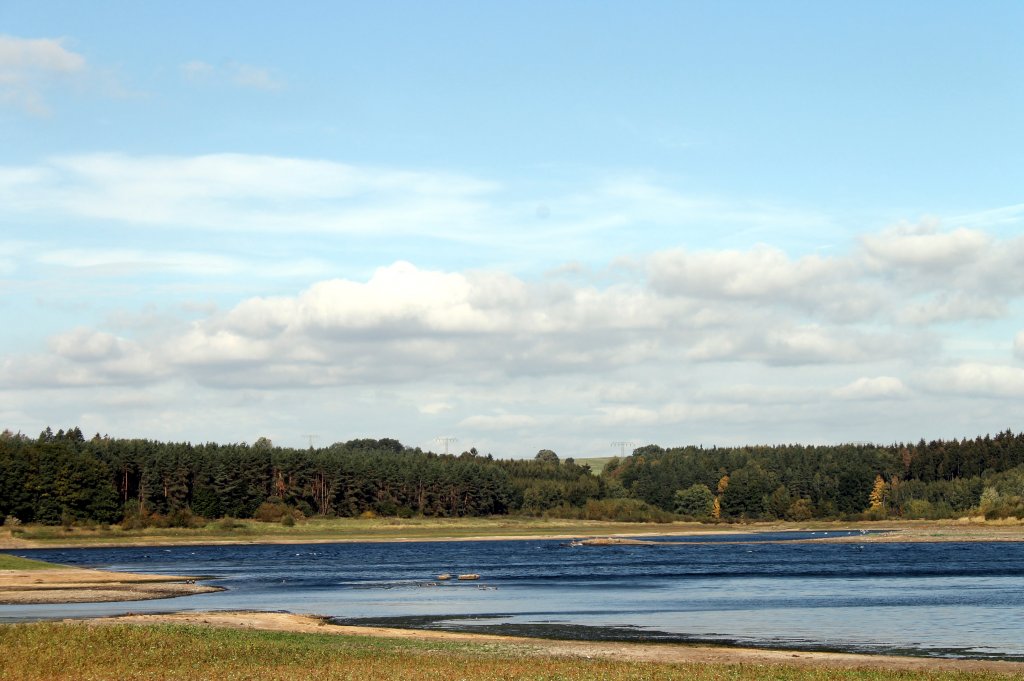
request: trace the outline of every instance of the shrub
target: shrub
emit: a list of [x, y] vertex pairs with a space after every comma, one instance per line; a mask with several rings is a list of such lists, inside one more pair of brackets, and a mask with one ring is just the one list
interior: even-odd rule
[[714, 496], [709, 488], [705, 485], [697, 483], [684, 490], [677, 490], [674, 496], [675, 509], [677, 513], [695, 518], [710, 518], [714, 501]]
[[794, 501], [790, 506], [786, 513], [786, 519], [793, 521], [805, 521], [811, 519], [814, 515], [813, 505], [810, 499], [806, 498], [801, 498]]
[[618, 499], [588, 500], [583, 507], [577, 507], [564, 504], [549, 510], [544, 515], [548, 517], [593, 520], [607, 520], [623, 522], [651, 522], [664, 523], [671, 522], [677, 519], [675, 515], [636, 499]]
[[227, 516], [217, 521], [216, 526], [218, 530], [232, 531], [238, 529], [244, 528], [246, 525], [229, 516]]
[[272, 499], [263, 503], [258, 507], [253, 515], [254, 519], [261, 522], [280, 522], [284, 516], [290, 515], [288, 507], [279, 499]]
[[281, 525], [288, 527], [293, 527], [295, 524], [295, 519], [291, 514], [285, 515], [281, 518]]
[[206, 524], [206, 520], [200, 516], [193, 514], [188, 507], [177, 509], [169, 514], [164, 520], [165, 524], [159, 526], [163, 527], [194, 528], [201, 527]]

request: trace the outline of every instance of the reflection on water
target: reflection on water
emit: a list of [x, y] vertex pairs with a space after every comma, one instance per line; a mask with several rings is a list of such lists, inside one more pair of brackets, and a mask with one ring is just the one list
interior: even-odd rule
[[[769, 543], [773, 541], [822, 537], [821, 533], [786, 533], [777, 535], [694, 537], [680, 544], [570, 547], [558, 540], [119, 548], [19, 551], [19, 555], [69, 564], [170, 574], [213, 575], [228, 591], [167, 600], [50, 606], [0, 606], [0, 621], [176, 610], [261, 609], [329, 615], [345, 622], [601, 639], [702, 641], [756, 646], [1024, 659], [1024, 543], [873, 544]], [[437, 581], [438, 574], [481, 573], [480, 582]]]

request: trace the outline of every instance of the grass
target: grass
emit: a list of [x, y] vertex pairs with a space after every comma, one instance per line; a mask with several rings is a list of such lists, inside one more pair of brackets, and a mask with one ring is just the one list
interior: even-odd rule
[[781, 522], [734, 524], [704, 524], [692, 522], [646, 523], [577, 520], [518, 516], [493, 516], [469, 518], [311, 518], [292, 527], [252, 520], [215, 521], [198, 528], [154, 528], [123, 530], [118, 526], [89, 526], [66, 528], [58, 526], [22, 525], [12, 531], [0, 526], [0, 548], [26, 548], [56, 546], [196, 544], [222, 542], [279, 542], [429, 540], [489, 537], [605, 536], [609, 535], [664, 534], [687, 532], [735, 532], [856, 528], [871, 529], [898, 528], [916, 533], [939, 532], [934, 536], [997, 537], [1021, 539], [1024, 535], [1024, 523], [965, 523], [958, 521], [914, 521], [890, 520], [875, 522], [846, 522], [819, 520], [796, 523]]
[[63, 568], [66, 566], [41, 561], [18, 557], [7, 554], [0, 553], [0, 570], [42, 570]]
[[298, 681], [403, 679], [410, 681], [460, 679], [468, 681], [491, 681], [521, 679], [541, 681], [600, 679], [608, 681], [690, 679], [697, 681], [811, 680], [868, 681], [895, 679], [910, 681], [994, 681], [1008, 676], [986, 672], [885, 671], [831, 668], [806, 669], [782, 665], [740, 664], [681, 664], [556, 657], [540, 654], [528, 644], [452, 643], [344, 636], [234, 630], [176, 625], [119, 625], [99, 626], [59, 623], [0, 625], [0, 680], [123, 679], [209, 679], [213, 681], [286, 679]]
[[728, 531], [735, 528], [685, 523], [655, 524], [535, 518], [517, 516], [498, 516], [481, 518], [311, 518], [292, 527], [252, 520], [236, 520], [230, 529], [218, 520], [199, 528], [150, 528], [124, 531], [117, 526], [74, 527], [69, 530], [58, 526], [24, 525], [19, 527], [17, 538], [29, 545], [85, 545], [105, 543], [196, 543], [204, 541], [363, 541], [403, 539], [418, 540], [496, 536], [567, 536], [664, 532], [680, 530]]
[[575, 459], [575, 462], [579, 465], [588, 464], [595, 475], [600, 475], [606, 464], [614, 458], [618, 458], [619, 457], [608, 456], [606, 457], [594, 457]]

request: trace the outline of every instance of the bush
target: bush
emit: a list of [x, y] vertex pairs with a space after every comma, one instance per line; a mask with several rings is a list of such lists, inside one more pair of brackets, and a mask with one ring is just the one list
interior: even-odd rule
[[280, 522], [282, 526], [289, 527], [293, 527], [295, 524], [295, 518], [290, 514], [282, 517]]
[[648, 522], [667, 523], [678, 519], [675, 515], [650, 505], [639, 499], [618, 499], [588, 500], [583, 507], [575, 507], [564, 504], [546, 512], [545, 517], [593, 520], [606, 520], [622, 522]]
[[280, 522], [284, 516], [290, 515], [288, 507], [280, 499], [272, 499], [263, 503], [258, 507], [253, 515], [254, 519], [261, 522]]
[[227, 531], [232, 531], [238, 529], [244, 528], [245, 524], [229, 516], [227, 516], [217, 521], [216, 526], [217, 529]]
[[206, 524], [206, 520], [200, 516], [193, 514], [188, 507], [177, 509], [164, 518], [164, 523], [158, 526], [162, 527], [193, 528], [201, 527]]
[[675, 509], [677, 513], [695, 518], [711, 518], [714, 496], [709, 488], [705, 485], [697, 483], [684, 490], [676, 490], [674, 497]]
[[4, 520], [4, 526], [11, 527], [15, 527], [21, 525], [21, 520], [15, 516], [9, 514]]

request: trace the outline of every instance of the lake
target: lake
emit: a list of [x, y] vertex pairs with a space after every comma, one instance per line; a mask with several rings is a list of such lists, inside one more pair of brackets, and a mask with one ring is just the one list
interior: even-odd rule
[[[184, 610], [273, 610], [328, 615], [341, 623], [426, 628], [588, 639], [699, 642], [757, 647], [1024, 660], [1024, 543], [873, 543], [865, 541], [846, 543], [794, 542], [799, 539], [821, 538], [825, 533], [791, 532], [774, 534], [666, 537], [657, 545], [570, 546], [563, 540], [482, 541], [47, 549], [13, 551], [18, 555], [72, 565], [165, 574], [211, 575], [224, 592], [164, 600], [92, 604], [0, 606], [0, 622]], [[480, 573], [477, 582], [437, 581], [440, 573]]]

